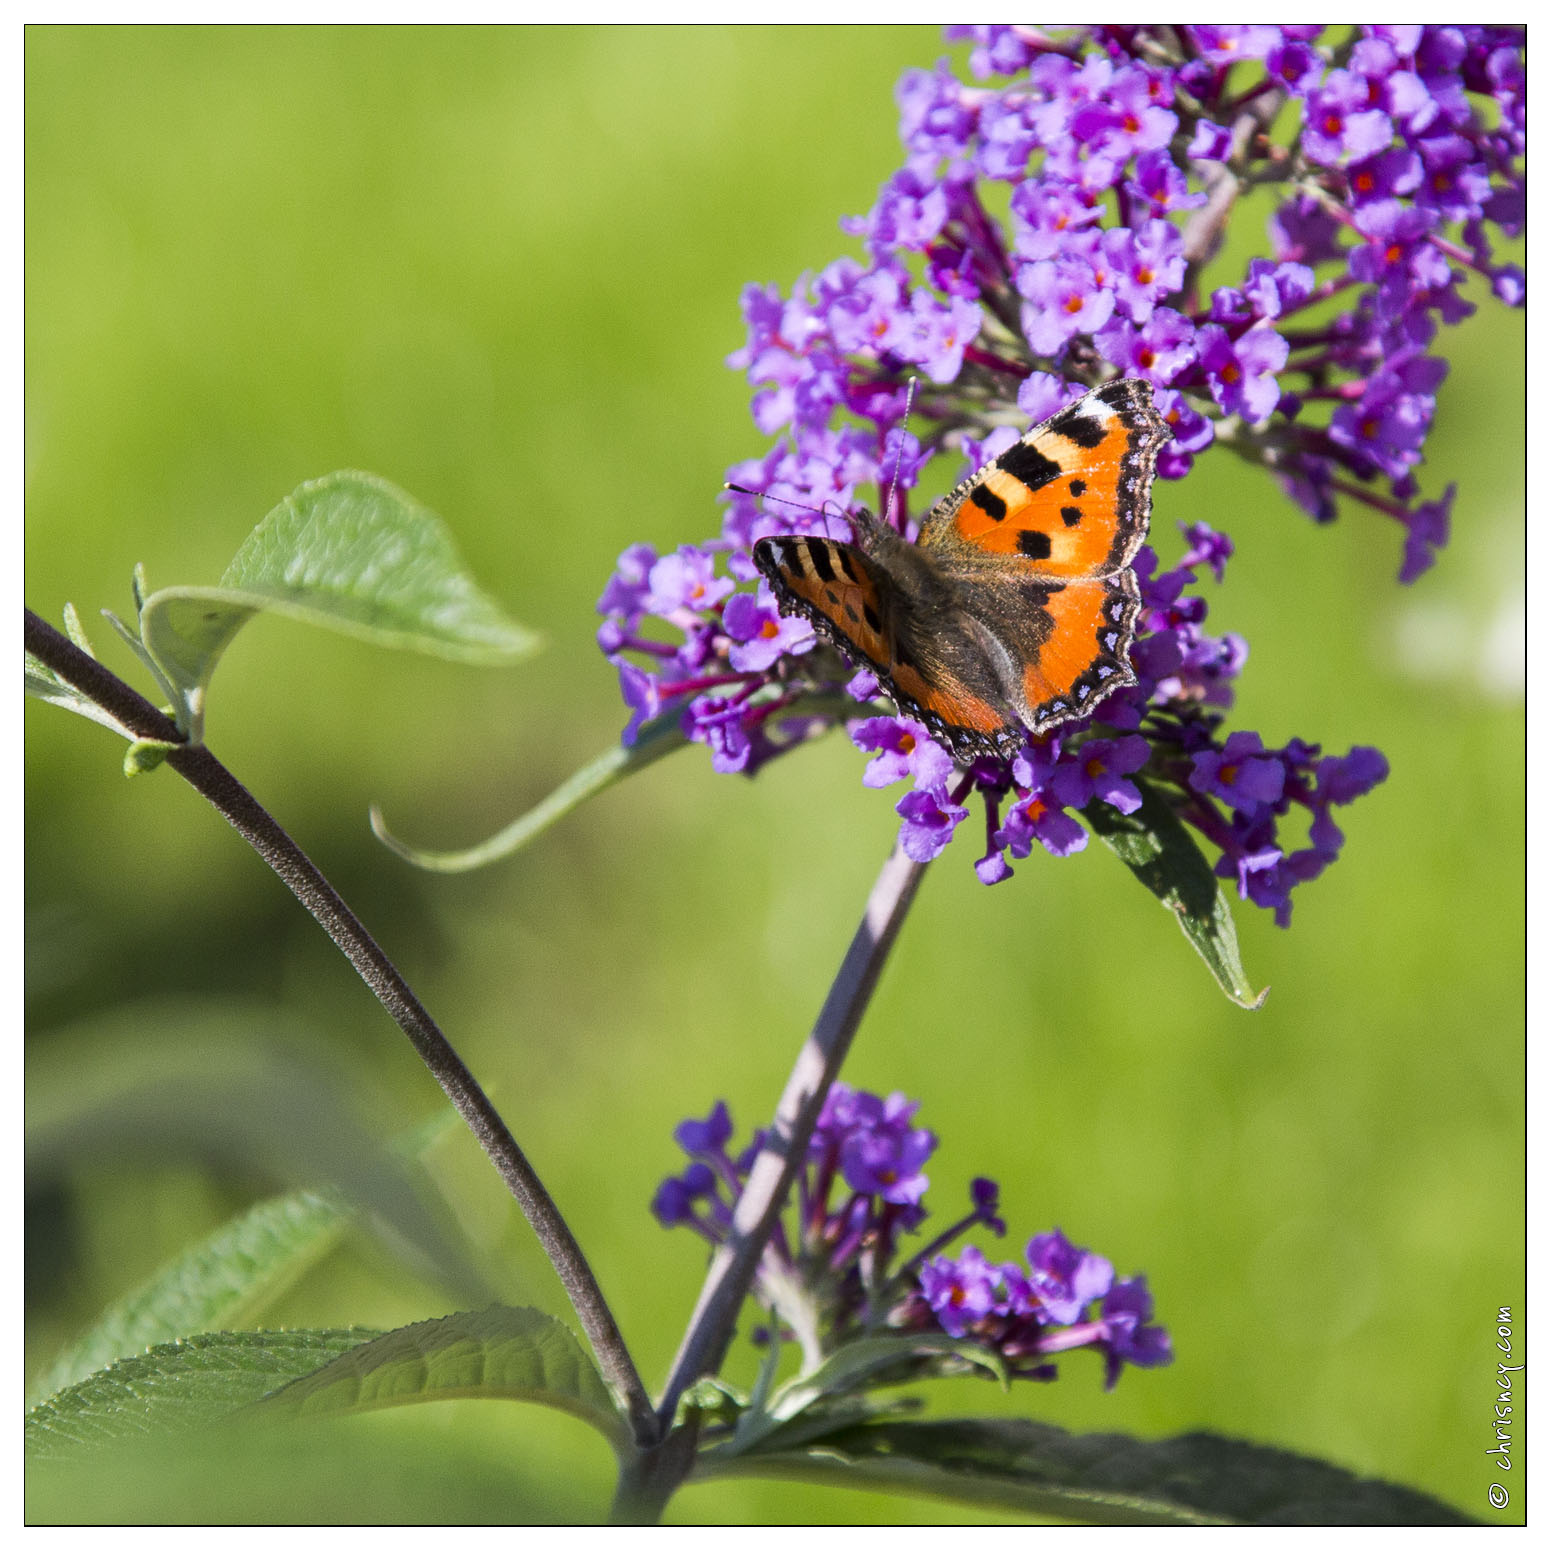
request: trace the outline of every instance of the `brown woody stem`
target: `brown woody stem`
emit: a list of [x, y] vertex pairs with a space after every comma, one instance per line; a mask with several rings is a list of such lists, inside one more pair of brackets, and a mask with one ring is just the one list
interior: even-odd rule
[[228, 820], [325, 930], [404, 1033], [471, 1130], [513, 1194], [561, 1280], [604, 1373], [627, 1410], [638, 1446], [648, 1448], [658, 1437], [656, 1417], [626, 1345], [588, 1263], [555, 1204], [488, 1097], [391, 961], [309, 858], [254, 797], [203, 744], [188, 744], [172, 721], [101, 664], [28, 609], [25, 618], [25, 651], [114, 717], [130, 736], [179, 744], [165, 760]]

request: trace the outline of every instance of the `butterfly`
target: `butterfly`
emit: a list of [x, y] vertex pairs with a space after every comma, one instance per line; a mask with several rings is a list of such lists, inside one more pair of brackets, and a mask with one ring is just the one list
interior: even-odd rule
[[757, 540], [751, 554], [783, 613], [803, 615], [855, 666], [869, 669], [902, 713], [919, 719], [963, 759], [980, 754], [1011, 757], [1027, 740], [1087, 714], [1113, 690], [1137, 682], [1127, 658], [1141, 598], [1131, 563], [1147, 534], [1156, 454], [1171, 433], [1155, 409], [1147, 382], [1127, 378], [1106, 383], [1035, 427], [931, 507], [913, 544], [863, 507], [848, 513], [854, 543], [811, 535], [776, 535]]

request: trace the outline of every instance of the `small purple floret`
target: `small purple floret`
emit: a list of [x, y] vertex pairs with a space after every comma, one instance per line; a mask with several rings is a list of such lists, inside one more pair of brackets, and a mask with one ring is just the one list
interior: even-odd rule
[[909, 718], [875, 717], [851, 724], [851, 739], [859, 749], [877, 755], [863, 771], [863, 784], [877, 789], [909, 777], [919, 787], [941, 790], [953, 771], [953, 759], [933, 740], [925, 727]]
[[1253, 815], [1263, 806], [1273, 804], [1281, 798], [1285, 776], [1281, 762], [1264, 752], [1259, 733], [1239, 732], [1229, 736], [1221, 750], [1209, 750], [1194, 756], [1189, 782], [1194, 791], [1221, 799], [1240, 812]]

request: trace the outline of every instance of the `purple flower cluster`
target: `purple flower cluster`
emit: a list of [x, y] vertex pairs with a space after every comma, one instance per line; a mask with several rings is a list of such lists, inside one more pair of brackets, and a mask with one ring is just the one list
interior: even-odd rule
[[[756, 1293], [803, 1347], [810, 1368], [854, 1336], [888, 1330], [939, 1330], [996, 1351], [1016, 1378], [1055, 1379], [1055, 1355], [1085, 1346], [1104, 1355], [1107, 1388], [1114, 1385], [1124, 1365], [1155, 1367], [1173, 1360], [1167, 1331], [1150, 1323], [1153, 1305], [1143, 1276], [1117, 1281], [1110, 1261], [1071, 1244], [1058, 1229], [1032, 1238], [1026, 1249], [1027, 1266], [993, 1265], [971, 1244], [950, 1259], [946, 1248], [978, 1225], [1003, 1236], [996, 1183], [982, 1178], [972, 1182], [970, 1211], [899, 1262], [901, 1235], [918, 1232], [926, 1219], [924, 1165], [937, 1144], [934, 1134], [913, 1124], [918, 1104], [896, 1094], [885, 1099], [837, 1082], [827, 1096], [787, 1220], [778, 1224], [756, 1278]], [[653, 1212], [664, 1226], [690, 1226], [715, 1246], [726, 1240], [734, 1206], [764, 1138], [760, 1132], [740, 1154], [731, 1154], [732, 1123], [726, 1105], [719, 1102], [705, 1120], [681, 1122], [674, 1136], [691, 1161], [682, 1174], [665, 1179], [654, 1197]]]
[[[783, 296], [773, 285], [744, 291], [748, 344], [729, 359], [751, 379], [755, 424], [778, 439], [765, 457], [737, 466], [720, 537], [661, 558], [644, 545], [627, 550], [601, 601], [600, 645], [619, 668], [632, 741], [643, 722], [673, 712], [687, 738], [708, 744], [716, 770], [747, 772], [844, 718], [871, 761], [867, 784], [913, 783], [899, 803], [905, 849], [922, 860], [940, 853], [980, 792], [987, 822], [978, 876], [994, 884], [1035, 846], [1066, 856], [1087, 842], [1072, 812], [1097, 802], [1132, 812], [1144, 777], [1221, 853], [1217, 870], [1286, 923], [1292, 887], [1328, 866], [1341, 839], [1328, 810], [1384, 778], [1383, 757], [1361, 748], [1338, 760], [1297, 739], [1276, 750], [1222, 726], [1248, 648], [1240, 637], [1206, 635], [1197, 571], [1221, 575], [1232, 544], [1198, 524], [1186, 528], [1186, 555], [1167, 572], [1147, 548], [1136, 561], [1144, 599], [1131, 658], [1140, 682], [1011, 760], [977, 760], [961, 771], [914, 721], [866, 715], [880, 688], [874, 676], [847, 669], [804, 621], [781, 616], [748, 551], [773, 531], [850, 537], [845, 516], [862, 486], [877, 486], [887, 518], [909, 536], [908, 496], [931, 457], [952, 448], [974, 468], [1093, 385], [1117, 375], [1146, 379], [1174, 438], [1158, 455], [1159, 476], [1178, 480], [1218, 441], [1270, 470], [1308, 513], [1330, 521], [1343, 497], [1388, 514], [1404, 526], [1402, 581], [1421, 575], [1447, 536], [1454, 489], [1424, 501], [1416, 477], [1446, 363], [1429, 352], [1437, 327], [1473, 310], [1462, 289], [1473, 273], [1512, 306], [1523, 302], [1523, 274], [1493, 256], [1494, 235], [1523, 231], [1524, 29], [1409, 25], [1327, 29], [1316, 26], [1106, 27], [1051, 34], [1020, 26], [955, 29], [970, 45], [971, 86], [946, 66], [906, 73], [897, 90], [906, 160], [867, 215], [842, 224], [864, 242], [866, 261], [842, 257]], [[1253, 183], [1281, 186], [1267, 253], [1210, 288], [1206, 276], [1240, 191]], [[1309, 813], [1307, 847], [1279, 833], [1293, 803]], [[906, 430], [907, 381], [925, 382]]]
[[1048, 1380], [1058, 1376], [1053, 1358], [1063, 1351], [1089, 1346], [1104, 1355], [1106, 1388], [1113, 1388], [1125, 1364], [1142, 1367], [1167, 1365], [1174, 1355], [1166, 1328], [1149, 1323], [1154, 1308], [1144, 1275], [1118, 1280], [1110, 1261], [1070, 1242], [1058, 1228], [1031, 1238], [1025, 1250], [1027, 1268], [1011, 1262], [993, 1264], [972, 1244], [953, 1257], [937, 1255], [921, 1266], [920, 1290], [915, 1299], [950, 1335], [978, 1340], [1000, 1354], [1012, 1376]]

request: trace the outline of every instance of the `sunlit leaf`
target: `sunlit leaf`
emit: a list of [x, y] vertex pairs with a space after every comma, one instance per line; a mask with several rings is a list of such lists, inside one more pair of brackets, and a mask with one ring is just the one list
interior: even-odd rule
[[376, 1333], [365, 1329], [264, 1332], [218, 1332], [185, 1338], [119, 1361], [55, 1395], [27, 1413], [24, 1437], [29, 1456], [40, 1458], [57, 1457], [83, 1447], [110, 1445], [161, 1433], [190, 1432], [216, 1424], [292, 1380], [308, 1374]]
[[468, 577], [441, 520], [383, 478], [345, 470], [302, 485], [270, 512], [244, 543], [217, 586], [161, 588], [145, 599], [139, 622], [143, 642], [182, 701], [180, 724], [196, 738], [202, 721], [205, 690], [222, 653], [246, 620], [265, 609], [386, 645], [477, 663], [506, 663], [536, 650], [537, 636], [510, 620]]
[[41, 700], [83, 716], [111, 730], [127, 736], [118, 721], [108, 713], [71, 686], [57, 679], [28, 655], [24, 677], [25, 692]]

